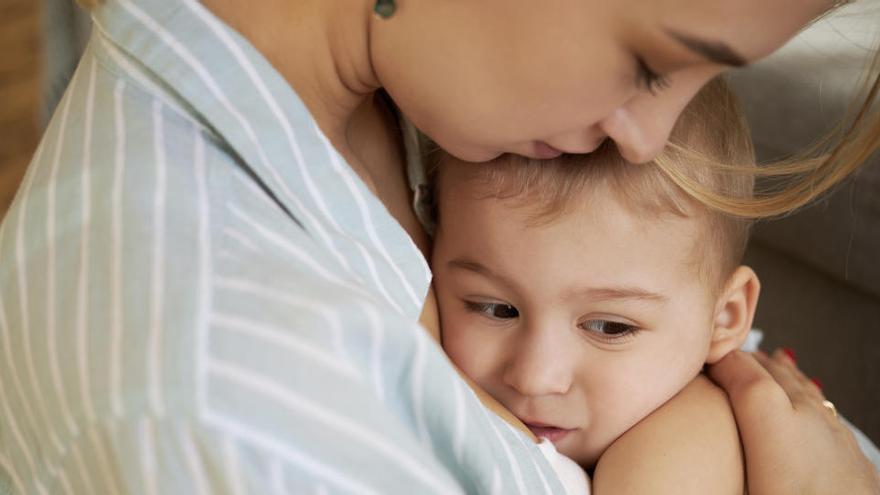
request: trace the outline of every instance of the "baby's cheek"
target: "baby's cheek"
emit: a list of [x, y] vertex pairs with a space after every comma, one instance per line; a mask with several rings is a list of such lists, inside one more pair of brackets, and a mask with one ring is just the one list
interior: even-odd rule
[[448, 324], [443, 326], [443, 348], [452, 361], [460, 368], [466, 372], [479, 362], [478, 356], [479, 352], [479, 347], [474, 344], [465, 331], [453, 324]]
[[468, 331], [465, 327], [451, 323], [444, 326], [443, 346], [445, 351], [455, 365], [470, 378], [481, 385], [486, 385], [482, 382], [487, 380], [492, 368], [491, 357], [487, 349], [486, 343], [481, 341], [473, 331]]
[[649, 374], [638, 374], [634, 373], [618, 381], [615, 386], [606, 391], [607, 400], [602, 401], [598, 406], [603, 408], [604, 424], [608, 426], [608, 430], [603, 437], [610, 443], [663, 404], [681, 389], [677, 381], [661, 371]]

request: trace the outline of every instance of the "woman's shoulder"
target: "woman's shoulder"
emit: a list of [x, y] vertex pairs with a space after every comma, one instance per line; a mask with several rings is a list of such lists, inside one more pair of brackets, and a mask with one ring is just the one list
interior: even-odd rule
[[593, 486], [596, 494], [615, 493], [744, 493], [744, 469], [742, 452], [734, 416], [726, 394], [703, 375], [699, 375], [678, 394], [615, 441], [600, 458], [594, 475]]

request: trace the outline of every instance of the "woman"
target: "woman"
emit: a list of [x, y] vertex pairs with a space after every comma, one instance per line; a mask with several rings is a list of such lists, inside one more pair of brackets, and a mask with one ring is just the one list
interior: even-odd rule
[[[646, 162], [660, 150], [679, 112], [702, 84], [728, 67], [748, 63], [773, 51], [805, 24], [832, 6], [826, 1], [650, 2], [443, 2], [310, 0], [298, 2], [187, 2], [108, 0], [93, 8], [96, 33], [0, 232], [0, 341], [3, 345], [0, 403], [10, 434], [0, 437], [0, 475], [13, 492], [255, 492], [352, 491], [360, 493], [558, 491], [559, 485], [533, 446], [481, 409], [440, 352], [415, 325], [430, 281], [422, 255], [429, 245], [412, 213], [398, 123], [376, 91], [383, 87], [402, 113], [449, 152], [465, 160], [482, 161], [507, 152], [542, 158], [590, 151], [610, 137], [631, 162]], [[710, 371], [731, 397], [744, 444], [750, 492], [797, 493], [830, 487], [849, 494], [877, 490], [876, 473], [809, 383], [786, 360], [732, 354]], [[726, 208], [758, 215], [796, 206], [838, 180], [877, 144], [875, 118], [861, 119], [832, 158], [798, 176], [773, 209], [729, 203]], [[596, 472], [597, 492], [642, 488], [622, 463], [609, 461], [606, 473]], [[663, 451], [693, 455], [685, 440], [657, 445]], [[693, 407], [704, 392], [695, 390], [698, 400], [676, 399], [668, 407]], [[692, 429], [725, 439], [709, 421]], [[661, 409], [653, 429], [668, 432]], [[722, 474], [706, 477], [728, 490]]]

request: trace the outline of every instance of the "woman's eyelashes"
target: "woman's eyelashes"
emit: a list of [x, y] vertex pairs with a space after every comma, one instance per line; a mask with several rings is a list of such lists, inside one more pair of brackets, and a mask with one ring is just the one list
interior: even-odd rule
[[637, 87], [644, 89], [653, 95], [662, 90], [668, 87], [670, 83], [669, 79], [665, 76], [660, 75], [649, 67], [643, 58], [637, 55], [636, 58], [637, 67], [636, 76], [636, 83]]

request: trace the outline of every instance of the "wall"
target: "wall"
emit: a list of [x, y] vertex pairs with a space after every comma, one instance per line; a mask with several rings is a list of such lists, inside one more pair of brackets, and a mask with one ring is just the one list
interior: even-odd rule
[[5, 212], [15, 193], [38, 140], [39, 134], [38, 121], [41, 89], [40, 66], [40, 3], [34, 0], [0, 0], [0, 47], [4, 48], [0, 61], [0, 215]]

